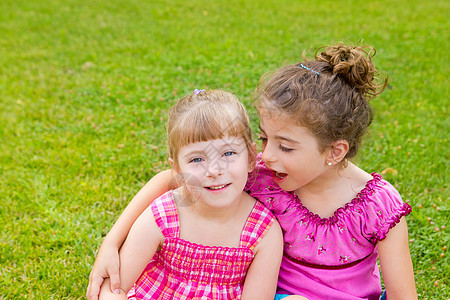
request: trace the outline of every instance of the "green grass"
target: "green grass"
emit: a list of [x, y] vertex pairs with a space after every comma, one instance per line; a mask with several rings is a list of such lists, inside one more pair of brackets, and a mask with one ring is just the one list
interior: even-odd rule
[[449, 245], [448, 143], [449, 2], [408, 0], [390, 1], [298, 1], [278, 0], [256, 1], [170, 1], [2, 0], [0, 4], [0, 193], [2, 197], [0, 255], [0, 299], [83, 299], [96, 252], [104, 236], [127, 203], [145, 182], [158, 171], [167, 168], [164, 129], [167, 109], [181, 96], [192, 92], [194, 88], [220, 88], [233, 92], [249, 107], [255, 132], [258, 122], [254, 108], [250, 108], [252, 92], [262, 74], [284, 64], [298, 61], [304, 49], [311, 55], [318, 46], [339, 41], [356, 43], [362, 41], [377, 48], [376, 65], [390, 78], [389, 89], [373, 102], [377, 117], [358, 162], [365, 170], [379, 172], [393, 167], [397, 172], [384, 174], [414, 208], [408, 220], [419, 299], [449, 299], [450, 295], [448, 251], [442, 248]]

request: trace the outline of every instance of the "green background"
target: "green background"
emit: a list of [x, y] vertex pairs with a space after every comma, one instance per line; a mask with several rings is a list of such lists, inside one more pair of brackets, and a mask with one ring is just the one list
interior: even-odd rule
[[356, 163], [369, 172], [384, 172], [384, 177], [396, 186], [413, 211], [407, 219], [410, 233], [410, 244], [419, 299], [450, 299], [448, 246], [449, 242], [448, 148], [449, 2], [436, 0], [362, 1], [295, 1], [289, 0], [229, 1], [169, 1], [1, 0], [0, 5], [0, 192], [2, 200], [0, 211], [0, 299], [80, 299], [84, 297], [90, 270], [102, 239], [133, 195], [157, 172], [168, 167], [166, 156], [164, 127], [167, 110], [177, 99], [197, 88], [220, 88], [235, 93], [249, 109], [255, 134], [259, 122], [252, 104], [252, 94], [261, 75], [282, 65], [300, 61], [303, 50], [309, 58], [319, 46], [339, 42], [368, 44], [376, 49], [375, 63], [382, 73], [389, 76], [389, 88], [373, 101], [377, 116]]

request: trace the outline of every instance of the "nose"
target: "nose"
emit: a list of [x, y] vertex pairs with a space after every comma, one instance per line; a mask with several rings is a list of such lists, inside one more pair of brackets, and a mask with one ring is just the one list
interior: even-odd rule
[[223, 162], [218, 161], [220, 160], [215, 160], [207, 165], [206, 168], [206, 176], [212, 178], [213, 178], [217, 177], [223, 174], [225, 169], [225, 166], [223, 166]]
[[273, 146], [270, 144], [272, 143], [267, 143], [262, 149], [262, 153], [261, 157], [265, 164], [269, 164], [274, 162], [276, 159], [275, 154], [274, 156]]

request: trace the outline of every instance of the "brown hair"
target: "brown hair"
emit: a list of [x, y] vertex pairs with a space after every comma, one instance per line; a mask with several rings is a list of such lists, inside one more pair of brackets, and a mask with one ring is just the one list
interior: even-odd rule
[[320, 48], [316, 51], [314, 60], [308, 60], [304, 57], [304, 62], [285, 66], [271, 74], [264, 75], [257, 88], [258, 106], [260, 113], [263, 111], [280, 112], [285, 116], [293, 119], [295, 123], [308, 128], [318, 140], [320, 150], [323, 151], [335, 141], [343, 139], [349, 143], [349, 150], [345, 158], [352, 158], [357, 154], [362, 138], [373, 119], [373, 112], [369, 101], [384, 90], [388, 79], [377, 78], [378, 73], [372, 61], [375, 51], [367, 47], [357, 46], [353, 47], [340, 44], [333, 46]]
[[247, 113], [245, 108], [233, 94], [220, 90], [212, 90], [210, 91], [204, 91], [181, 98], [169, 111], [167, 126], [168, 148], [170, 158], [172, 158], [176, 166], [178, 166], [178, 153], [181, 147], [197, 142], [223, 138], [227, 136], [236, 137], [243, 137], [251, 159], [254, 160], [256, 156], [256, 150], [253, 146], [253, 141]]

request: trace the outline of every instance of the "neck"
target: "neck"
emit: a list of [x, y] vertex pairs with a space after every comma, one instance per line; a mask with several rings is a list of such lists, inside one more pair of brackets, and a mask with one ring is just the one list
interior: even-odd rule
[[322, 174], [318, 177], [304, 186], [294, 192], [302, 199], [312, 197], [316, 199], [321, 199], [325, 201], [330, 198], [325, 195], [334, 194], [336, 189], [340, 189], [342, 186], [351, 184], [358, 170], [361, 170], [353, 164], [349, 162], [345, 168], [338, 168], [336, 167], [332, 168], [327, 172]]
[[187, 203], [186, 208], [196, 217], [209, 221], [219, 223], [225, 223], [236, 218], [241, 210], [243, 203], [242, 199], [243, 195], [242, 194], [233, 201], [228, 205], [224, 206], [212, 206], [205, 202], [197, 199], [183, 190], [180, 194], [181, 198], [184, 203]]
[[352, 200], [360, 191], [365, 185], [367, 181], [371, 179], [371, 175], [365, 172], [353, 164], [349, 163], [349, 165], [343, 169], [333, 169], [323, 174], [312, 182], [295, 191], [295, 192], [304, 206], [310, 211], [324, 218], [332, 216], [336, 210]]

